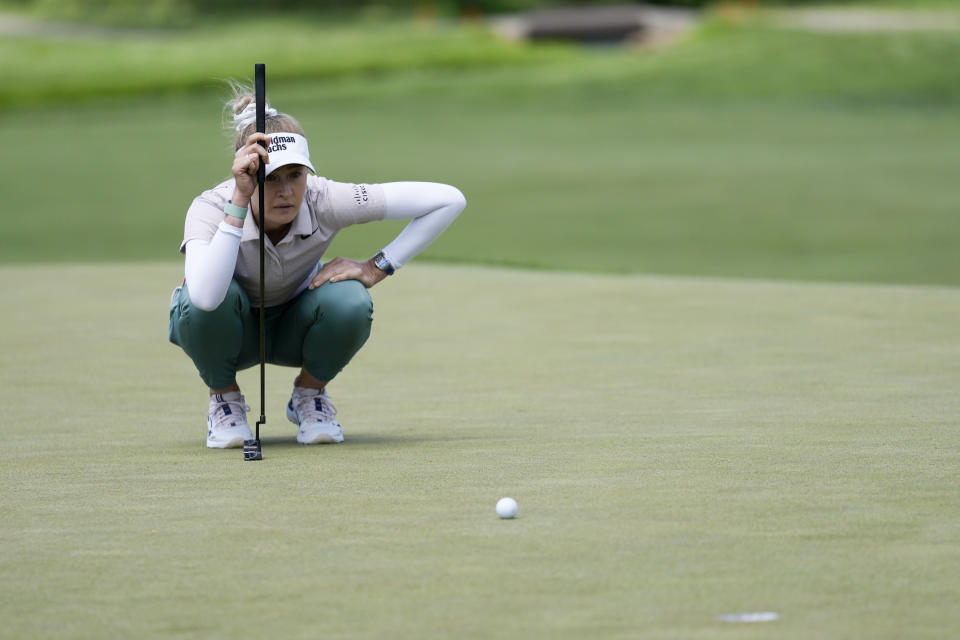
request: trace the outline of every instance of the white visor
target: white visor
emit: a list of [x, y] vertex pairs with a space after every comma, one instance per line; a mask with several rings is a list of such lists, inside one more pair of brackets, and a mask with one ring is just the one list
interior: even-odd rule
[[268, 134], [271, 139], [271, 144], [266, 148], [269, 155], [269, 161], [265, 168], [265, 175], [269, 175], [275, 170], [283, 166], [293, 164], [302, 165], [309, 168], [311, 172], [317, 173], [310, 161], [307, 139], [303, 136], [295, 133], [279, 132]]

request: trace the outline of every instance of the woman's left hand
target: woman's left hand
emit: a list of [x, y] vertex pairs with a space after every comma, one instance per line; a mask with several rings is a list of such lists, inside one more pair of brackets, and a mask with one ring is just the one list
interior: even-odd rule
[[386, 278], [387, 274], [376, 266], [372, 259], [361, 263], [341, 257], [337, 257], [325, 264], [313, 279], [308, 287], [310, 289], [315, 289], [327, 282], [338, 282], [346, 280], [357, 280], [369, 288]]

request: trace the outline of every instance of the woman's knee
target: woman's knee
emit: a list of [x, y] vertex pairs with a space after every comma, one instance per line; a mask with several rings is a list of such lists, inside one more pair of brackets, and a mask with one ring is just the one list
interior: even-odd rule
[[368, 325], [372, 322], [373, 308], [372, 298], [364, 285], [355, 279], [334, 283], [327, 282], [322, 286], [309, 292], [311, 296], [310, 302], [304, 310], [315, 321], [344, 326]]
[[187, 293], [187, 299], [190, 303], [191, 308], [191, 312], [199, 314], [216, 315], [228, 314], [232, 315], [245, 313], [249, 310], [250, 304], [248, 296], [241, 286], [236, 280], [232, 280], [227, 290], [223, 300], [214, 309], [203, 309], [197, 306], [193, 303], [193, 299], [189, 296], [189, 289], [187, 284], [184, 287]]
[[205, 327], [221, 328], [235, 320], [239, 321], [249, 310], [250, 306], [249, 298], [241, 286], [234, 280], [230, 284], [224, 299], [215, 309], [206, 311], [194, 305], [189, 295], [188, 285], [184, 285], [184, 289], [180, 296], [178, 305], [173, 311], [173, 320], [182, 330], [203, 331]]

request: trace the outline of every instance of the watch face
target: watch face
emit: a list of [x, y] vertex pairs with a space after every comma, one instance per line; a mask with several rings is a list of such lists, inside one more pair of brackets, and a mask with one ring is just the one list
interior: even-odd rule
[[383, 254], [384, 253], [380, 252], [374, 257], [375, 264], [378, 268], [384, 271], [388, 275], [392, 275], [394, 269], [390, 263]]

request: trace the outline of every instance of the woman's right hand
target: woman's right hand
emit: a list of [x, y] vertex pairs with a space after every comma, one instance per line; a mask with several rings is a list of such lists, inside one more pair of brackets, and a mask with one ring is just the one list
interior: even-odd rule
[[235, 189], [234, 196], [231, 200], [232, 204], [242, 207], [247, 206], [257, 186], [257, 172], [260, 161], [265, 164], [269, 162], [267, 150], [257, 142], [263, 141], [267, 146], [271, 142], [270, 137], [263, 133], [256, 132], [247, 137], [245, 146], [238, 151], [233, 162], [232, 171], [235, 181]]

